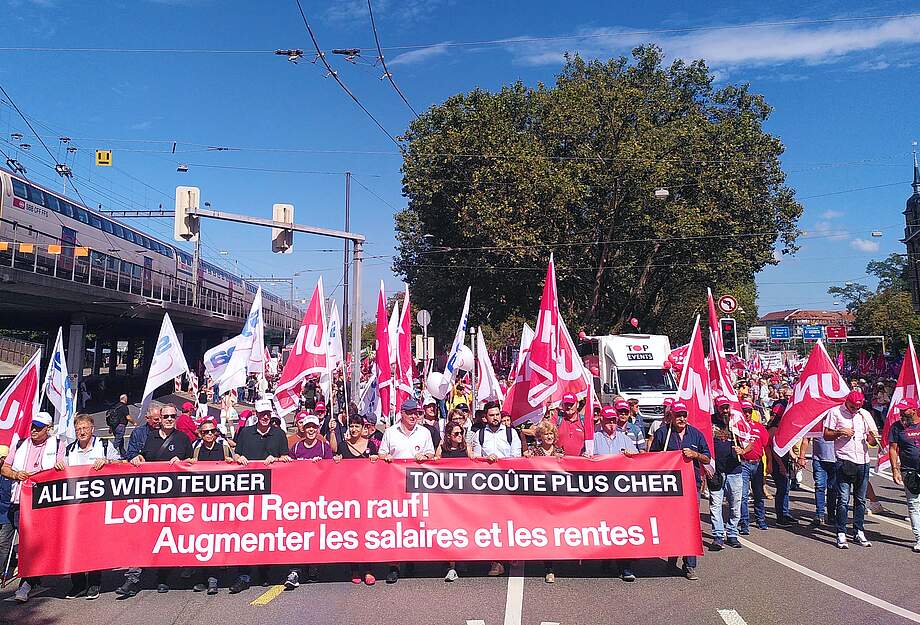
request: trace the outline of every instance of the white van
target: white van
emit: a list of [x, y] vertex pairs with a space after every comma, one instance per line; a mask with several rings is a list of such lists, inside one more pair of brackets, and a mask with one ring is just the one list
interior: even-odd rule
[[598, 342], [598, 364], [601, 387], [600, 400], [606, 405], [612, 403], [613, 395], [620, 395], [627, 399], [636, 398], [639, 402], [640, 412], [645, 419], [644, 427], [648, 428], [652, 420], [661, 418], [663, 414], [663, 402], [668, 397], [677, 398], [677, 383], [670, 369], [663, 368], [671, 350], [669, 336], [661, 335], [628, 334], [590, 337]]

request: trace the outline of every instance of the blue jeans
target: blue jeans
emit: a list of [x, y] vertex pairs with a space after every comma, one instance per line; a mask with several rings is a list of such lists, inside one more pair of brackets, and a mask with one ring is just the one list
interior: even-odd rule
[[907, 499], [908, 509], [911, 525], [916, 542], [920, 544], [920, 494], [914, 495], [905, 487], [905, 492]]
[[125, 457], [125, 436], [126, 424], [117, 424], [113, 432], [113, 437], [115, 446], [118, 450], [122, 458]]
[[[721, 490], [710, 491], [709, 500], [713, 536], [718, 539], [738, 537], [738, 525], [741, 513], [742, 493], [742, 473], [725, 475], [725, 484]], [[729, 505], [729, 515], [727, 523], [723, 523], [723, 514], [722, 503], [727, 497]]]
[[774, 458], [773, 467], [771, 474], [773, 478], [776, 489], [774, 501], [775, 512], [777, 520], [786, 518], [790, 516], [789, 507], [789, 494], [790, 476], [781, 472], [782, 461]]
[[857, 475], [853, 478], [849, 479], [844, 476], [841, 470], [842, 463], [838, 460], [836, 467], [837, 477], [837, 489], [838, 495], [836, 519], [836, 533], [846, 533], [848, 514], [849, 499], [852, 492], [854, 498], [853, 511], [853, 526], [854, 532], [864, 530], [864, 520], [866, 505], [866, 495], [869, 478], [869, 464], [857, 465]]
[[765, 506], [763, 486], [763, 468], [762, 459], [754, 462], [742, 461], [742, 484], [740, 518], [739, 527], [746, 530], [750, 523], [748, 499], [753, 485], [754, 507], [756, 518], [758, 524], [765, 524]]
[[813, 459], [813, 476], [815, 484], [815, 494], [816, 516], [820, 518], [827, 516], [829, 510], [831, 519], [835, 517], [837, 504], [837, 486], [836, 461], [822, 461], [817, 459]]

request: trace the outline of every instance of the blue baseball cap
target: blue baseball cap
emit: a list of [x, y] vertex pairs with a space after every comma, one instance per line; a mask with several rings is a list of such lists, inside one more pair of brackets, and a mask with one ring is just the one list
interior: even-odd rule
[[419, 406], [417, 401], [413, 398], [409, 397], [402, 404], [400, 408], [400, 412], [414, 411], [418, 410]]

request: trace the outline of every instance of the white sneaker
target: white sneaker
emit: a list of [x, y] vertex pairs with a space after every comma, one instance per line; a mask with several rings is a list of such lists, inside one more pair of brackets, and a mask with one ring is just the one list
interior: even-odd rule
[[920, 541], [919, 541], [913, 546], [912, 550], [917, 553], [920, 553]]
[[847, 539], [845, 533], [837, 533], [837, 547], [841, 549], [848, 549]]
[[17, 602], [24, 603], [28, 601], [30, 593], [32, 588], [29, 582], [23, 581], [20, 585], [15, 594], [15, 599]]
[[[454, 568], [448, 569], [448, 571], [444, 579], [445, 582], [453, 582], [460, 578], [457, 572]], [[920, 546], [920, 543], [917, 545]]]
[[299, 576], [297, 571], [291, 571], [288, 575], [286, 580], [284, 584], [286, 590], [292, 590], [299, 587]]
[[871, 543], [866, 537], [863, 531], [859, 530], [856, 534], [855, 539], [861, 546], [866, 547], [870, 547]]

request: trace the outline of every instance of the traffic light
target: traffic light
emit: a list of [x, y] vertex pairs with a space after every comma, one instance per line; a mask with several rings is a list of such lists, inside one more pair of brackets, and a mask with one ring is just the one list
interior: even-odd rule
[[736, 320], [732, 318], [722, 318], [720, 321], [720, 327], [723, 347], [725, 354], [734, 354], [738, 352], [736, 327]]
[[176, 196], [174, 222], [174, 239], [177, 241], [194, 241], [198, 239], [199, 233], [199, 218], [188, 214], [188, 208], [199, 208], [200, 189], [196, 187], [177, 186], [176, 191]]
[[[293, 253], [293, 230], [272, 227], [272, 251], [276, 253]], [[294, 206], [291, 204], [273, 204], [273, 220], [277, 222], [281, 222], [293, 224], [294, 220]]]

